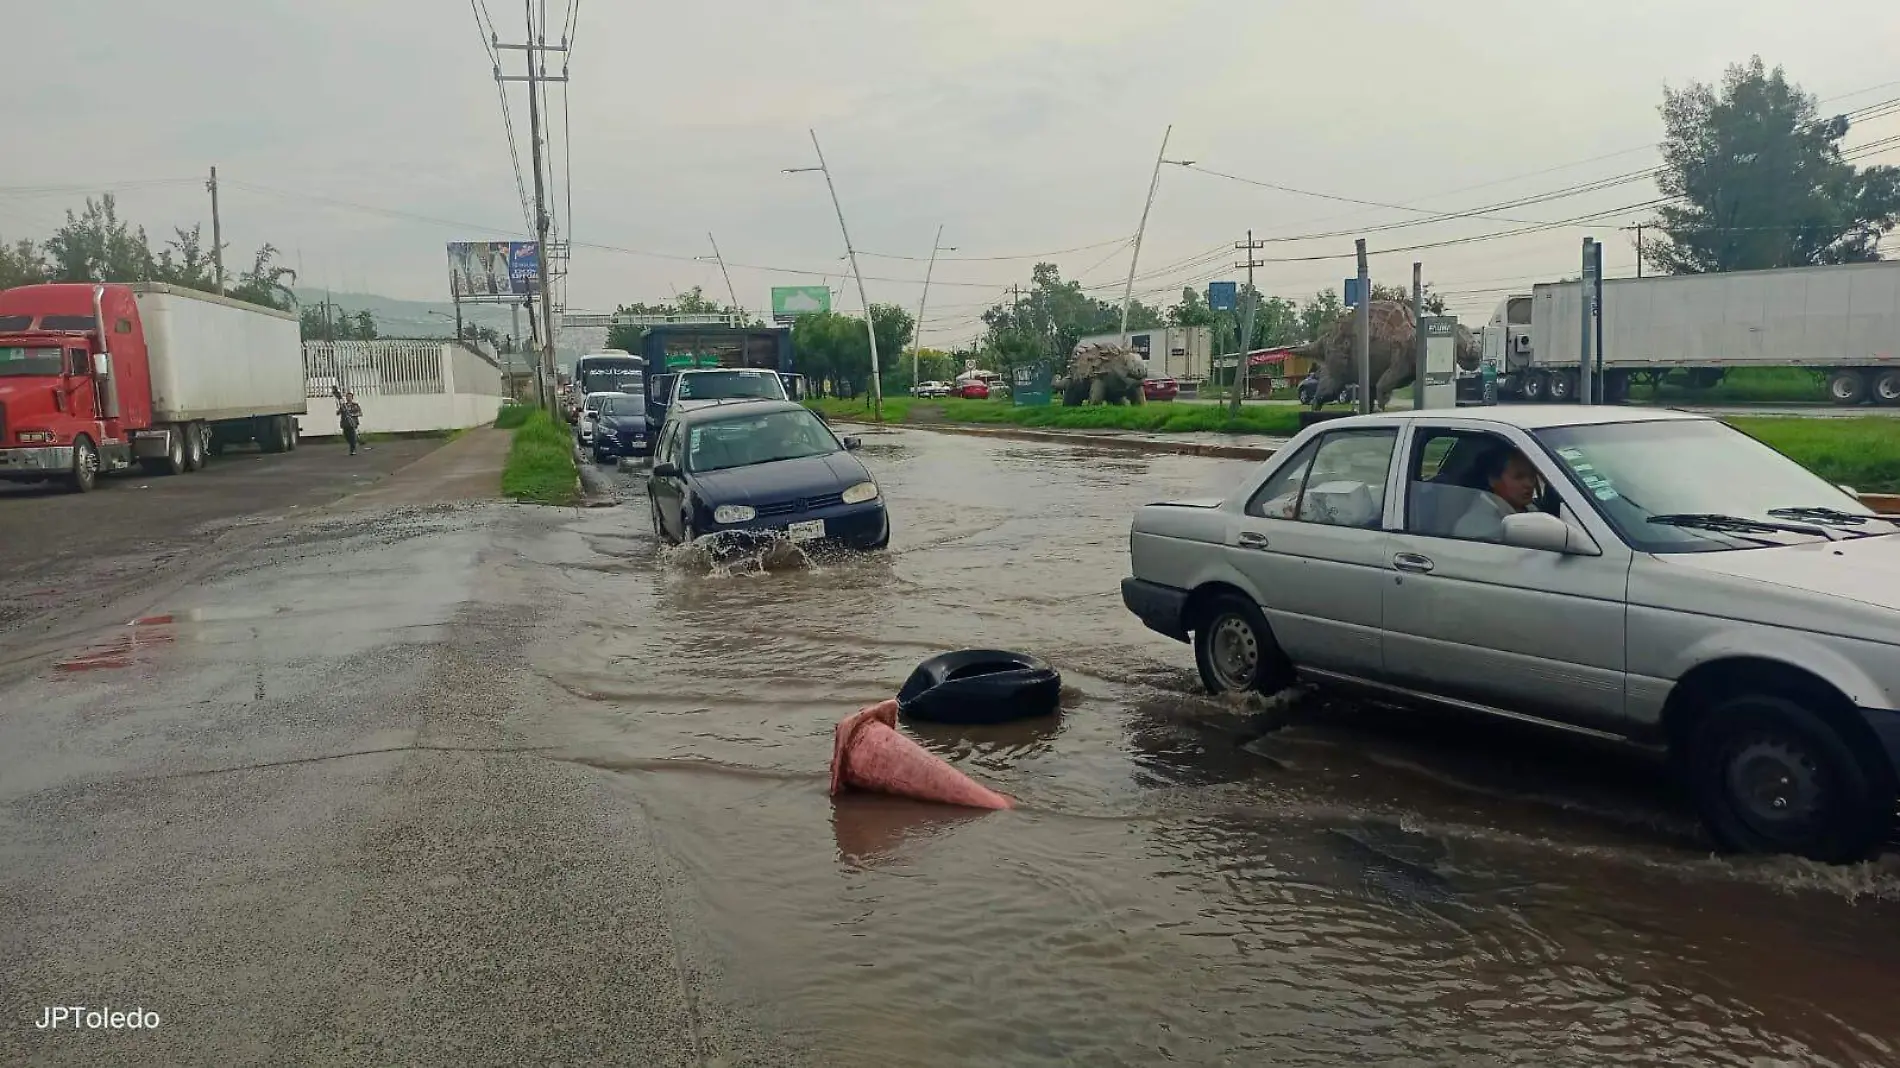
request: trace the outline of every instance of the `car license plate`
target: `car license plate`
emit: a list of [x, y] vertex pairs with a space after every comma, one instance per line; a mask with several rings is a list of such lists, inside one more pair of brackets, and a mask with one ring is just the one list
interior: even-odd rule
[[819, 539], [825, 537], [825, 524], [823, 520], [809, 521], [792, 523], [787, 530], [790, 541], [799, 542]]

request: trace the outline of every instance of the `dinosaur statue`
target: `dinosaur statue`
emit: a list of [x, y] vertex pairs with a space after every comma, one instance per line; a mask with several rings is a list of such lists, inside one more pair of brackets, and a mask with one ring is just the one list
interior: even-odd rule
[[1142, 383], [1146, 376], [1145, 365], [1135, 351], [1116, 344], [1098, 343], [1077, 344], [1067, 370], [1052, 383], [1053, 390], [1062, 394], [1064, 406], [1077, 406], [1085, 404], [1144, 404], [1145, 398]]
[[[1409, 303], [1373, 300], [1369, 309], [1369, 370], [1376, 387], [1376, 408], [1384, 411], [1394, 391], [1416, 380], [1415, 342], [1416, 326]], [[1311, 359], [1320, 364], [1320, 379], [1312, 406], [1316, 411], [1327, 401], [1338, 397], [1344, 389], [1357, 384], [1354, 311], [1348, 309], [1314, 340], [1293, 349], [1291, 354]], [[1474, 371], [1481, 362], [1482, 350], [1474, 335], [1462, 325], [1457, 328], [1456, 357], [1459, 367]]]

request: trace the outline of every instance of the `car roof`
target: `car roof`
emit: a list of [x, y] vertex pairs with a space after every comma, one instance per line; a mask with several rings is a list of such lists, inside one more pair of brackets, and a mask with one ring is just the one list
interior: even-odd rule
[[1534, 430], [1554, 427], [1666, 421], [1710, 421], [1708, 416], [1666, 408], [1551, 404], [1518, 404], [1440, 409], [1392, 411], [1325, 421], [1323, 425], [1328, 429], [1403, 424], [1423, 420], [1453, 420], [1494, 424]]
[[714, 421], [727, 415], [762, 414], [784, 411], [805, 411], [805, 407], [797, 402], [765, 398], [726, 398], [697, 402], [685, 402], [700, 405], [679, 412], [674, 418], [682, 421], [697, 423]]

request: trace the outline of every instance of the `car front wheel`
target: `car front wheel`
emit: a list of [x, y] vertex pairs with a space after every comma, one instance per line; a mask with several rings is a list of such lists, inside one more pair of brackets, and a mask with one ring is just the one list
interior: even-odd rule
[[1750, 694], [1721, 699], [1700, 719], [1689, 741], [1687, 768], [1692, 793], [1705, 825], [1721, 847], [1734, 852], [1795, 854], [1826, 863], [1848, 863], [1862, 859], [1884, 842], [1892, 826], [1895, 796], [1891, 778], [1883, 767], [1861, 757], [1831, 724], [1801, 701], [1773, 694]]
[[1193, 634], [1197, 666], [1204, 684], [1211, 693], [1275, 693], [1291, 681], [1283, 657], [1258, 607], [1238, 596], [1223, 595], [1207, 608]]

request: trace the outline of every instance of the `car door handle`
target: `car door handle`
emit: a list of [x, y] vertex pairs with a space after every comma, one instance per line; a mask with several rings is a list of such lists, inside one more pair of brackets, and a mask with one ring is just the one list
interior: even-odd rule
[[1239, 547], [1247, 549], [1264, 550], [1268, 548], [1268, 539], [1265, 534], [1249, 531], [1243, 531], [1238, 536], [1237, 542]]
[[1396, 554], [1393, 558], [1394, 567], [1401, 571], [1416, 573], [1428, 573], [1432, 571], [1435, 565], [1431, 559], [1420, 554], [1406, 552]]

